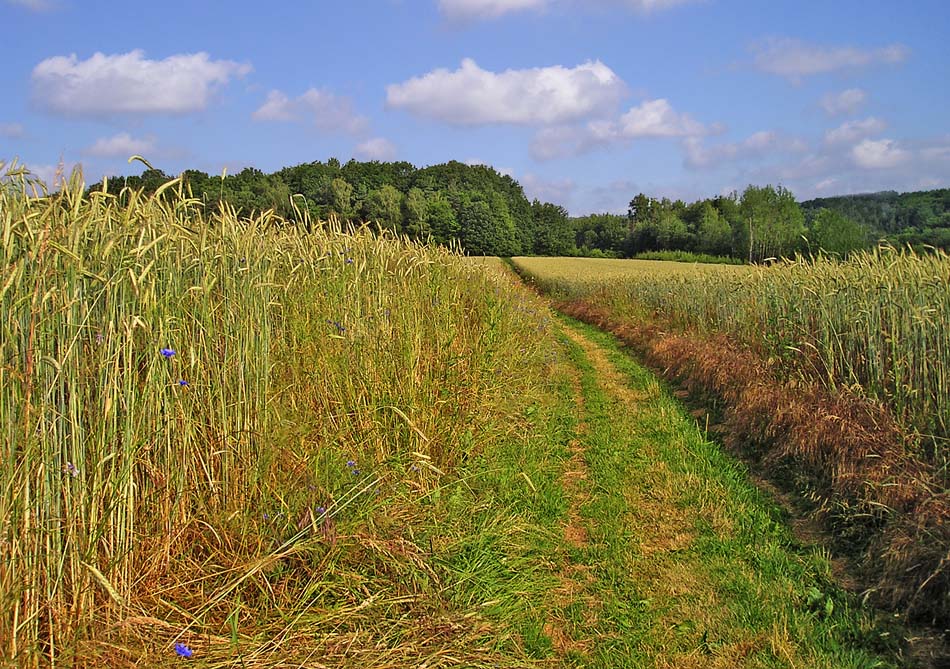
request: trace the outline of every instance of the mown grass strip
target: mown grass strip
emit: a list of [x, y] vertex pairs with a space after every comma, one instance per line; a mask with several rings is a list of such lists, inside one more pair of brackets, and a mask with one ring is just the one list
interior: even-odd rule
[[579, 335], [567, 348], [581, 371], [588, 421], [587, 460], [591, 475], [591, 497], [580, 513], [588, 520], [589, 546], [578, 556], [594, 570], [587, 591], [602, 604], [595, 625], [595, 646], [576, 665], [594, 667], [847, 667], [860, 668], [898, 666], [896, 634], [876, 628], [869, 616], [832, 583], [828, 560], [818, 551], [796, 545], [777, 506], [750, 484], [745, 468], [704, 437], [695, 422], [653, 376], [620, 351], [613, 337], [572, 321], [564, 322]]

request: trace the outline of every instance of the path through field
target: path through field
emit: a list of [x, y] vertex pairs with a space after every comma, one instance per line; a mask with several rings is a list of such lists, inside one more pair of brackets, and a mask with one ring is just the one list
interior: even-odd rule
[[556, 569], [559, 586], [550, 593], [548, 620], [544, 627], [560, 665], [592, 667], [865, 667], [890, 666], [877, 652], [888, 654], [889, 637], [848, 606], [848, 598], [833, 585], [828, 562], [817, 551], [796, 545], [777, 507], [749, 482], [745, 469], [704, 436], [697, 423], [656, 379], [619, 349], [609, 336], [576, 322], [564, 320], [562, 342], [573, 371], [575, 427], [560, 479], [571, 505], [562, 526], [566, 558]]

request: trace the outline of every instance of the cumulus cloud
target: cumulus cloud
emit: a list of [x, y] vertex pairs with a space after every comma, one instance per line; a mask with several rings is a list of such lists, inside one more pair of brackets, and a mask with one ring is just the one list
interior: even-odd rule
[[856, 113], [865, 103], [867, 99], [867, 94], [864, 90], [857, 88], [851, 88], [838, 93], [830, 93], [824, 96], [820, 102], [821, 107], [830, 115], [846, 115]]
[[343, 96], [338, 96], [329, 91], [311, 88], [299, 96], [293, 99], [277, 89], [270, 91], [264, 104], [251, 115], [253, 119], [259, 121], [294, 122], [311, 122], [322, 131], [340, 131], [355, 135], [365, 132], [369, 125], [368, 118], [355, 113], [351, 99]]
[[641, 138], [663, 138], [694, 137], [710, 133], [710, 129], [687, 114], [675, 111], [666, 98], [646, 101], [630, 109], [616, 120], [596, 119], [581, 125], [547, 127], [538, 132], [531, 144], [531, 154], [537, 160], [546, 160], [577, 155], [596, 148]]
[[853, 144], [858, 141], [881, 133], [887, 128], [887, 124], [882, 120], [872, 117], [865, 118], [867, 119], [849, 121], [844, 123], [837, 128], [830, 130], [825, 133], [825, 142], [832, 145], [837, 144]]
[[473, 59], [465, 59], [458, 70], [438, 69], [419, 77], [387, 86], [387, 106], [456, 125], [515, 124], [554, 124], [575, 121], [615, 107], [626, 92], [626, 85], [611, 69], [599, 61], [590, 61], [572, 68], [560, 66], [505, 71], [497, 73], [481, 69]]
[[87, 155], [102, 157], [118, 157], [127, 158], [133, 155], [144, 155], [153, 153], [157, 147], [154, 138], [136, 139], [126, 132], [122, 132], [111, 137], [99, 139], [84, 151]]
[[620, 118], [620, 134], [627, 138], [650, 137], [684, 137], [704, 134], [708, 131], [703, 125], [684, 113], [676, 113], [666, 99], [649, 100], [636, 107], [632, 108]]
[[66, 116], [98, 116], [114, 114], [179, 114], [200, 111], [207, 107], [216, 88], [226, 84], [233, 78], [246, 75], [251, 69], [249, 65], [223, 60], [212, 60], [207, 53], [175, 55], [161, 60], [147, 60], [143, 51], [135, 50], [125, 54], [109, 55], [97, 53], [86, 60], [79, 60], [76, 55], [52, 57], [41, 62], [32, 70], [33, 99], [46, 110]]
[[873, 140], [865, 139], [851, 149], [851, 156], [856, 166], [865, 169], [883, 169], [892, 168], [904, 163], [911, 157], [911, 153], [900, 146], [896, 141], [888, 139]]
[[360, 158], [366, 160], [391, 161], [395, 159], [397, 152], [396, 146], [390, 140], [380, 137], [375, 137], [358, 144], [355, 150], [355, 155]]
[[25, 130], [21, 123], [0, 123], [0, 137], [15, 139], [23, 137], [25, 133]]
[[714, 167], [723, 163], [765, 156], [776, 153], [791, 153], [804, 151], [808, 148], [802, 140], [784, 135], [774, 130], [756, 132], [739, 142], [728, 142], [707, 146], [699, 137], [689, 137], [684, 141], [685, 163], [688, 167], [695, 169]]
[[789, 38], [772, 38], [753, 45], [754, 57], [753, 62], [755, 67], [764, 72], [785, 77], [796, 82], [807, 76], [861, 67], [873, 64], [896, 64], [904, 62], [909, 56], [909, 49], [904, 45], [896, 44], [876, 49], [861, 49], [854, 47], [830, 47], [812, 44]]

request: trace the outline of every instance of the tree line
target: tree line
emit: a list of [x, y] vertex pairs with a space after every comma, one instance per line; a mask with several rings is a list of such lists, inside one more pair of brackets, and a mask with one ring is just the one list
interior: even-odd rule
[[[295, 208], [306, 209], [315, 221], [334, 217], [347, 222], [369, 222], [394, 233], [446, 245], [457, 244], [471, 255], [570, 255], [626, 257], [657, 251], [688, 252], [755, 262], [821, 251], [842, 256], [885, 239], [897, 245], [928, 245], [950, 248], [950, 190], [903, 194], [885, 193], [814, 200], [799, 204], [789, 190], [780, 186], [750, 186], [743, 191], [692, 202], [637, 194], [630, 202], [626, 216], [607, 213], [571, 218], [563, 207], [527, 198], [518, 181], [487, 166], [455, 162], [419, 168], [407, 162], [368, 162], [328, 160], [287, 167], [271, 174], [249, 167], [233, 175], [212, 176], [194, 169], [182, 173], [183, 185], [208, 208], [216, 208], [223, 201], [243, 215], [269, 210], [290, 218]], [[152, 192], [171, 178], [160, 170], [147, 169], [140, 176], [112, 177], [109, 181]]]
[[[524, 255], [568, 255], [574, 252], [573, 229], [564, 207], [527, 199], [519, 182], [487, 166], [451, 162], [419, 169], [407, 162], [361, 162], [352, 160], [344, 164], [335, 159], [287, 167], [269, 175], [250, 167], [232, 175], [212, 176], [193, 169], [182, 173], [183, 185], [208, 208], [215, 209], [223, 201], [243, 215], [270, 210], [284, 217], [292, 217], [295, 207], [307, 210], [315, 221], [334, 217], [346, 222], [369, 222], [394, 233], [446, 245], [460, 244], [468, 254], [501, 256]], [[140, 176], [112, 177], [108, 181], [151, 192], [171, 178], [160, 170], [148, 169]], [[101, 189], [101, 184], [94, 184], [89, 190]]]
[[935, 247], [950, 250], [950, 189], [903, 194], [883, 193], [811, 200], [800, 204], [789, 190], [782, 187], [749, 185], [743, 192], [703, 199], [689, 204], [681, 200], [657, 199], [640, 193], [631, 201], [626, 215], [600, 214], [574, 218], [575, 244], [580, 255], [627, 257], [658, 251], [685, 252], [735, 258], [749, 262], [760, 262], [767, 259], [822, 252], [842, 257], [884, 241], [896, 246]]

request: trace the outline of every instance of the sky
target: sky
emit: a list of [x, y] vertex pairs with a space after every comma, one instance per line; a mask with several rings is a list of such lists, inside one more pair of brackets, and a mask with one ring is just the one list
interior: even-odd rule
[[133, 3], [98, 0], [0, 0], [0, 29], [6, 40], [0, 76], [0, 162], [15, 158], [49, 182], [60, 166], [81, 165], [89, 183], [108, 175], [141, 173], [127, 158], [138, 153], [170, 175], [192, 167], [215, 175], [252, 166], [267, 172], [317, 159], [406, 160], [420, 167], [452, 160], [488, 165], [520, 181], [529, 197], [564, 205], [572, 214], [623, 212], [636, 193], [692, 200], [768, 183], [788, 187], [799, 199], [880, 190], [908, 191], [950, 186], [950, 1], [941, 0], [365, 0], [260, 3], [249, 0]]

